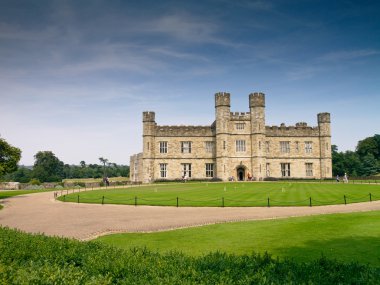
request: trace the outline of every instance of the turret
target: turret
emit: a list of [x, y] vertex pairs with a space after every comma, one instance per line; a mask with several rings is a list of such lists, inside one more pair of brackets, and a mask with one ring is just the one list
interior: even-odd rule
[[249, 95], [249, 102], [251, 117], [251, 144], [252, 166], [253, 176], [263, 179], [266, 175], [265, 169], [266, 167], [265, 140], [265, 94], [260, 92], [256, 92]]
[[331, 146], [331, 126], [330, 113], [320, 113], [317, 115], [319, 131], [320, 151], [321, 170], [320, 168], [321, 178], [332, 178]]
[[227, 166], [228, 147], [229, 129], [228, 129], [230, 118], [230, 93], [223, 92], [219, 92], [215, 94], [215, 111], [216, 133], [216, 171], [217, 177], [227, 181], [228, 174], [226, 170]]
[[143, 178], [144, 182], [152, 182], [154, 179], [154, 163], [153, 163], [155, 155], [154, 149], [155, 143], [155, 130], [156, 126], [155, 117], [155, 113], [150, 111], [146, 112], [143, 112], [143, 170]]

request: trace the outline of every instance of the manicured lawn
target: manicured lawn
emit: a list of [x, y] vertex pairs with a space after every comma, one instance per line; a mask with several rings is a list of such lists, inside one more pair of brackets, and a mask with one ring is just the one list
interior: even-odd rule
[[177, 250], [187, 254], [197, 256], [206, 254], [212, 251], [219, 251], [241, 255], [253, 252], [262, 253], [268, 252], [273, 255], [281, 258], [290, 257], [297, 261], [310, 261], [323, 256], [345, 262], [357, 261], [361, 263], [368, 263], [375, 266], [380, 266], [380, 211], [370, 212], [313, 216], [261, 221], [244, 222], [221, 224], [154, 233], [139, 233], [117, 234], [100, 237], [97, 241], [122, 248], [129, 249], [136, 247], [145, 247], [150, 250], [162, 253]]
[[371, 200], [380, 200], [380, 185], [353, 184], [313, 183], [271, 182], [247, 182], [245, 183], [192, 183], [158, 184], [121, 189], [113, 189], [81, 192], [60, 197], [61, 201], [77, 202], [79, 197], [79, 202], [88, 203], [127, 204], [176, 206], [178, 196], [178, 206], [210, 206], [219, 207], [223, 206], [227, 207], [240, 206], [268, 206], [268, 197], [270, 206], [310, 206], [310, 197], [313, 206], [335, 204], [342, 204], [346, 201], [348, 203], [369, 201], [371, 192]]

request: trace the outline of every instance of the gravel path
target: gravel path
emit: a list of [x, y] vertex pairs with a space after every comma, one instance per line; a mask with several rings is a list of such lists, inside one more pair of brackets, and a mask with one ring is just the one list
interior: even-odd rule
[[235, 221], [271, 219], [322, 214], [354, 212], [380, 210], [380, 201], [342, 205], [307, 207], [238, 208], [192, 207], [161, 207], [145, 206], [111, 205], [66, 203], [54, 200], [52, 192], [39, 193], [17, 196], [0, 201], [4, 207], [0, 212], [0, 225], [18, 229], [33, 233], [44, 233], [51, 236], [61, 236], [84, 240], [88, 240], [104, 234], [120, 232], [146, 232], [168, 230], [172, 229]]

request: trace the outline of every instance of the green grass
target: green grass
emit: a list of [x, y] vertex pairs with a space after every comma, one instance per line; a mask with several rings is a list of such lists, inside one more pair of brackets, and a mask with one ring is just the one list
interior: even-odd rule
[[346, 262], [357, 261], [363, 263], [368, 263], [375, 266], [380, 266], [380, 211], [359, 213], [323, 215], [272, 220], [244, 222], [220, 224], [162, 232], [150, 233], [138, 233], [116, 234], [99, 237], [96, 241], [126, 249], [137, 247], [146, 247], [150, 250], [162, 253], [178, 250], [186, 254], [198, 256], [205, 254], [211, 251], [218, 251], [242, 255], [254, 252], [263, 253], [268, 252], [274, 256], [282, 258], [288, 257], [293, 258], [297, 261], [309, 261], [324, 256]]
[[369, 193], [371, 193], [372, 200], [380, 200], [380, 184], [376, 185], [358, 184], [306, 183], [276, 182], [248, 182], [246, 183], [191, 183], [159, 184], [121, 189], [114, 189], [91, 191], [77, 193], [60, 198], [61, 201], [77, 202], [79, 197], [79, 201], [85, 203], [99, 203], [120, 204], [128, 204], [133, 205], [136, 201], [138, 205], [149, 205], [176, 206], [178, 196], [178, 202], [179, 206], [208, 206], [221, 207], [223, 204], [225, 207], [242, 206], [267, 206], [269, 197], [270, 206], [309, 206], [311, 196], [313, 206], [335, 204], [343, 204], [345, 195], [347, 203], [370, 201]]
[[298, 263], [289, 259], [283, 260], [273, 259], [267, 254], [260, 255], [248, 253], [243, 255], [238, 255], [216, 252], [201, 256], [190, 256], [175, 252], [164, 254], [155, 253], [143, 248], [133, 248], [129, 250], [125, 250], [95, 242], [84, 242], [41, 235], [32, 235], [0, 227], [0, 284], [103, 284], [241, 284], [366, 284], [379, 284], [380, 276], [380, 268], [373, 267], [355, 262], [349, 263], [343, 263], [325, 258], [321, 258], [305, 263]]

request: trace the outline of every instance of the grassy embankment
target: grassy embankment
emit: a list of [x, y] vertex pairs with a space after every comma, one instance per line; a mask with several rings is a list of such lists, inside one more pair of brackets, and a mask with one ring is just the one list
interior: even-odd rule
[[370, 192], [372, 200], [380, 200], [380, 184], [374, 185], [360, 184], [356, 185], [350, 184], [312, 183], [270, 182], [262, 183], [248, 182], [246, 183], [192, 183], [158, 184], [121, 189], [112, 189], [77, 193], [60, 198], [61, 201], [77, 202], [79, 197], [80, 202], [87, 203], [98, 203], [127, 204], [150, 205], [173, 206], [177, 206], [177, 196], [179, 206], [210, 206], [219, 207], [223, 206], [227, 207], [231, 206], [268, 206], [268, 197], [270, 206], [310, 206], [310, 197], [312, 206], [335, 204], [349, 203], [370, 201]]

